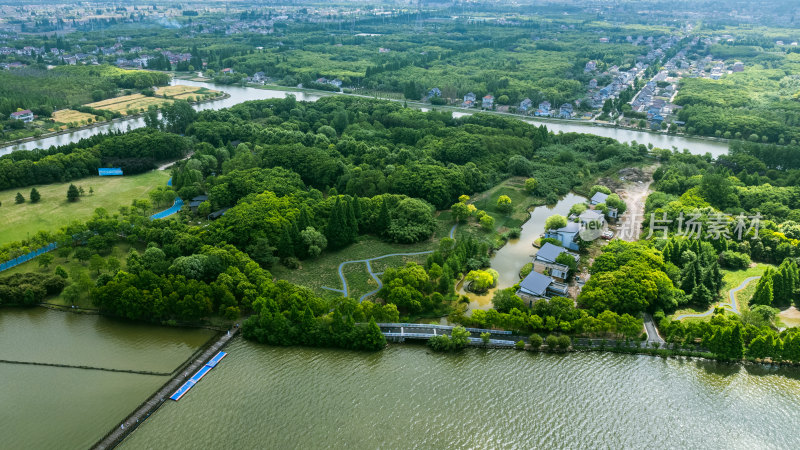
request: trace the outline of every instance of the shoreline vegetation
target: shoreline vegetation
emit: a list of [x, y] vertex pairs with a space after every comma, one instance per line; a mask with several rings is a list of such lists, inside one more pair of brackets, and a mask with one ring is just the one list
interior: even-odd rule
[[[525, 343], [524, 347], [478, 343], [467, 344], [470, 348], [483, 349], [498, 349], [553, 354], [562, 354], [590, 352], [642, 355], [665, 358], [683, 358], [691, 360], [704, 360], [722, 363], [746, 365], [751, 364], [766, 366], [791, 367], [800, 367], [800, 361], [776, 360], [769, 358], [761, 358], [745, 357], [739, 360], [735, 360], [720, 358], [705, 349], [670, 348], [670, 344], [648, 346], [646, 341], [592, 338], [569, 336], [573, 343], [567, 348], [548, 348], [545, 339], [539, 347], [533, 347], [527, 338], [512, 334], [507, 340]], [[92, 309], [53, 304], [44, 302], [33, 306], [65, 313], [88, 315], [98, 315], [113, 319], [119, 317], [102, 312], [98, 309]], [[185, 328], [206, 329], [221, 333], [231, 328], [202, 323], [162, 323], [161, 326], [176, 328]], [[411, 340], [405, 342], [388, 342], [386, 347], [394, 345], [405, 346], [416, 346], [425, 345], [425, 341]], [[217, 336], [213, 336], [209, 340], [181, 365], [196, 359], [196, 355], [209, 345]], [[26, 305], [3, 304], [4, 307], [17, 308], [31, 308]], [[312, 346], [295, 345], [288, 347], [317, 348]], [[344, 351], [366, 351], [355, 349], [338, 349]], [[245, 318], [238, 322], [244, 322]], [[501, 329], [495, 331], [507, 331]]]

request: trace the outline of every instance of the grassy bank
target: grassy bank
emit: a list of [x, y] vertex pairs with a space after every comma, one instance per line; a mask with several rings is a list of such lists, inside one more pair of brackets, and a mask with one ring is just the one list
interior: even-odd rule
[[[40, 192], [41, 200], [37, 203], [31, 203], [29, 198], [31, 187], [0, 191], [0, 214], [4, 220], [0, 230], [0, 244], [21, 240], [40, 231], [55, 231], [64, 225], [74, 220], [88, 220], [96, 208], [104, 208], [113, 214], [121, 206], [128, 206], [136, 199], [147, 199], [150, 191], [159, 186], [164, 186], [169, 178], [169, 173], [162, 171], [152, 171], [147, 173], [132, 176], [112, 177], [91, 177], [72, 182], [77, 186], [84, 187], [85, 194], [77, 202], [71, 203], [67, 201], [66, 194], [70, 183], [62, 183], [34, 186]], [[25, 197], [25, 203], [15, 205], [15, 196], [18, 191]], [[94, 193], [88, 193], [91, 187]]]

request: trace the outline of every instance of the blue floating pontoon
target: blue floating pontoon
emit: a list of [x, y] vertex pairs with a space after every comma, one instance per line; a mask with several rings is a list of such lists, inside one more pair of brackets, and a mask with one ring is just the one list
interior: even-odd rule
[[220, 352], [210, 360], [177, 390], [170, 398], [171, 399], [177, 401], [187, 392], [204, 376], [222, 360], [226, 356], [227, 352]]

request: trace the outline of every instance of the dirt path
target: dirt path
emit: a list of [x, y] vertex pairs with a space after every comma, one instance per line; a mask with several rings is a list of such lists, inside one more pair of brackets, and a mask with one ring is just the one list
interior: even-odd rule
[[644, 214], [646, 198], [651, 191], [650, 187], [653, 181], [652, 175], [658, 166], [658, 164], [641, 169], [633, 168], [620, 170], [620, 179], [624, 182], [616, 191], [627, 206], [627, 210], [620, 218], [618, 229], [618, 237], [623, 240], [631, 242], [636, 241], [640, 238], [642, 230], [642, 225], [645, 220]]

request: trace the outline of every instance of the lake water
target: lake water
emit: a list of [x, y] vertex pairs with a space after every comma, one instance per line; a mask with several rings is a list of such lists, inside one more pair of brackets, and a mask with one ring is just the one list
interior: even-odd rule
[[704, 362], [597, 353], [552, 355], [506, 350], [470, 349], [459, 355], [432, 354], [423, 346], [395, 345], [375, 354], [321, 349], [280, 348], [257, 345], [237, 338], [227, 349], [230, 355], [180, 401], [165, 404], [121, 445], [127, 450], [171, 447], [212, 449], [237, 448], [728, 448], [735, 449], [800, 448], [800, 436], [795, 431], [800, 418], [800, 373], [796, 370], [770, 370]]
[[[0, 448], [88, 448], [168, 380], [168, 377], [77, 369], [0, 363], [0, 438]], [[179, 329], [121, 322], [102, 317], [58, 312], [42, 308], [26, 309], [3, 308], [0, 314], [0, 359], [18, 361], [75, 365], [160, 372], [171, 372], [187, 359], [214, 334], [209, 330]]]
[[[545, 124], [552, 132], [573, 132], [593, 134], [611, 138], [624, 142], [635, 141], [642, 144], [651, 144], [655, 147], [669, 149], [674, 147], [680, 150], [686, 149], [695, 154], [711, 153], [714, 157], [728, 152], [728, 143], [686, 137], [616, 128], [595, 126], [590, 123], [577, 121], [572, 122], [540, 121], [529, 118], [524, 121], [538, 125]], [[198, 110], [227, 108], [245, 101], [275, 98], [283, 98], [288, 94], [295, 95], [298, 101], [315, 101], [327, 94], [298, 91], [271, 90], [237, 86], [219, 85], [211, 83], [179, 79], [173, 79], [171, 84], [198, 86], [225, 92], [230, 97], [205, 103], [194, 106]], [[123, 131], [143, 127], [145, 122], [140, 117], [131, 119], [120, 119], [98, 126], [0, 148], [0, 156], [16, 150], [29, 150], [67, 144], [100, 133], [112, 131]], [[457, 110], [453, 112], [454, 117], [460, 117], [471, 113]]]

